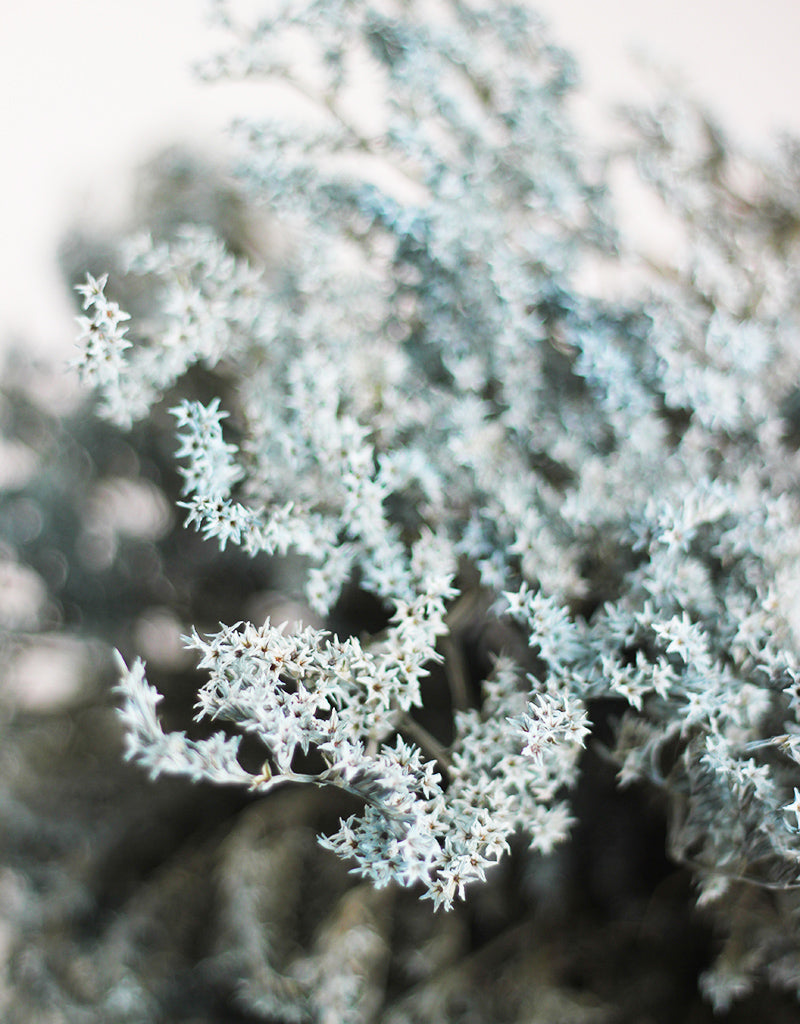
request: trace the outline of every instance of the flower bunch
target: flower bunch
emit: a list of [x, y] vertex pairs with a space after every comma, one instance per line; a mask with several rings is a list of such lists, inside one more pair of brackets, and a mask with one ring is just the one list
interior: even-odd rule
[[[308, 613], [325, 618], [351, 587], [378, 603], [385, 628], [341, 639], [322, 629], [244, 623], [185, 638], [210, 676], [198, 693], [198, 717], [229, 724], [262, 744], [264, 767], [246, 771], [227, 733], [200, 740], [162, 731], [141, 661], [121, 673], [129, 755], [150, 770], [241, 784], [262, 793], [289, 782], [338, 787], [364, 802], [323, 844], [379, 886], [398, 881], [447, 909], [502, 856], [515, 832], [545, 855], [568, 835], [581, 752], [599, 721], [621, 782], [651, 785], [669, 809], [669, 853], [694, 871], [704, 903], [735, 908], [742, 887], [778, 888], [792, 901], [800, 878], [796, 783], [800, 690], [800, 625], [795, 614], [800, 533], [797, 453], [789, 410], [798, 373], [796, 269], [774, 253], [791, 242], [764, 233], [764, 197], [780, 195], [785, 217], [800, 223], [787, 183], [798, 170], [787, 154], [759, 170], [760, 194], [738, 195], [732, 183], [756, 173], [745, 155], [715, 163], [703, 115], [677, 102], [658, 121], [638, 114], [640, 170], [689, 234], [688, 255], [669, 268], [644, 266], [613, 227], [600, 165], [576, 143], [564, 104], [575, 70], [525, 6], [441, 2], [433, 15], [418, 3], [296, 0], [249, 26], [226, 2], [216, 12], [238, 42], [205, 69], [209, 77], [245, 75], [279, 79], [311, 102], [308, 120], [240, 123], [242, 186], [254, 202], [267, 203], [292, 243], [283, 278], [230, 253], [210, 231], [187, 227], [169, 241], [135, 240], [126, 267], [153, 286], [154, 315], [128, 337], [102, 280], [86, 279], [81, 368], [111, 418], [126, 424], [173, 396], [187, 522], [224, 548], [300, 560]], [[739, 973], [727, 962], [707, 977], [707, 990], [720, 1008], [766, 967], [782, 940], [778, 929], [743, 941]], [[187, 369], [212, 367], [227, 387], [210, 402], [179, 394]], [[623, 290], [599, 296], [584, 271], [609, 262], [629, 274]], [[296, 61], [288, 42], [306, 40]]]

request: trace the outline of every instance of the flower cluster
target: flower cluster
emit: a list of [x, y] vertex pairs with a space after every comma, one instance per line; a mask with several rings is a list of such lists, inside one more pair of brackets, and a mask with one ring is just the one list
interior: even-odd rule
[[131, 342], [126, 338], [127, 328], [123, 323], [131, 318], [118, 304], [107, 299], [104, 291], [109, 275], [103, 275], [99, 280], [87, 274], [86, 282], [76, 288], [83, 297], [83, 309], [91, 314], [81, 316], [78, 321], [81, 329], [78, 339], [81, 355], [73, 362], [84, 383], [101, 390], [107, 413], [116, 416], [123, 423], [131, 421], [132, 415], [128, 410], [130, 396], [125, 393], [122, 381], [126, 365], [123, 353], [131, 347]]
[[[228, 721], [260, 741], [267, 756], [259, 773], [246, 772], [237, 759], [239, 740], [219, 732], [204, 740], [191, 740], [182, 732], [164, 734], [155, 712], [160, 695], [147, 683], [140, 659], [121, 673], [122, 716], [127, 732], [129, 756], [155, 775], [166, 773], [241, 785], [262, 793], [289, 782], [338, 787], [363, 799], [364, 813], [350, 816], [322, 845], [357, 864], [358, 871], [380, 886], [392, 881], [407, 885], [422, 883], [435, 906], [449, 908], [470, 881], [485, 880], [485, 872], [508, 847], [508, 836], [519, 826], [531, 829], [535, 846], [546, 851], [565, 836], [570, 819], [563, 805], [550, 806], [557, 792], [573, 778], [575, 755], [588, 731], [585, 714], [576, 703], [542, 695], [529, 705], [536, 722], [526, 713], [513, 721], [526, 740], [524, 746], [503, 720], [490, 715], [476, 722], [468, 712], [457, 714], [458, 737], [449, 756], [409, 714], [422, 705], [420, 682], [428, 673], [427, 664], [439, 660], [435, 643], [444, 630], [444, 598], [454, 593], [443, 583], [439, 594], [399, 603], [386, 634], [365, 647], [354, 637], [342, 640], [310, 627], [287, 634], [283, 626], [244, 624], [204, 637], [195, 632], [185, 639], [188, 647], [200, 654], [199, 667], [209, 670], [209, 681], [199, 690], [197, 719]], [[494, 690], [496, 711], [516, 706], [520, 692], [512, 665], [498, 666]], [[429, 745], [436, 757], [426, 761], [418, 744]], [[541, 740], [534, 751], [534, 729]], [[441, 771], [448, 780], [446, 796]], [[393, 745], [385, 741], [399, 732]], [[406, 731], [416, 742], [401, 738]], [[300, 771], [298, 761], [310, 762]]]
[[[434, 18], [418, 4], [298, 1], [250, 26], [225, 2], [217, 12], [238, 41], [206, 74], [276, 77], [315, 103], [307, 121], [239, 124], [242, 185], [254, 202], [265, 202], [295, 243], [284, 280], [229, 254], [210, 231], [188, 227], [166, 243], [140, 238], [129, 253], [128, 271], [154, 285], [154, 313], [127, 340], [121, 311], [105, 297], [106, 280], [87, 279], [80, 368], [102, 396], [104, 412], [122, 424], [145, 416], [197, 362], [233, 382], [222, 399], [175, 404], [187, 521], [221, 546], [301, 558], [308, 608], [323, 617], [353, 585], [377, 600], [388, 621], [383, 633], [339, 639], [321, 630], [242, 624], [186, 639], [210, 677], [199, 693], [198, 716], [232, 724], [266, 748], [261, 774], [242, 769], [235, 742], [221, 733], [203, 741], [162, 732], [141, 662], [122, 672], [129, 754], [149, 769], [244, 784], [261, 793], [290, 781], [345, 789], [365, 805], [321, 842], [374, 882], [419, 886], [436, 907], [449, 907], [501, 857], [516, 831], [545, 855], [568, 835], [581, 752], [599, 715], [608, 726], [620, 782], [652, 785], [669, 807], [669, 853], [694, 871], [704, 904], [735, 907], [741, 887], [781, 888], [790, 901], [800, 881], [797, 778], [800, 695], [800, 624], [797, 617], [800, 511], [792, 384], [800, 372], [796, 264], [777, 253], [790, 237], [766, 236], [760, 209], [777, 194], [788, 219], [800, 223], [789, 181], [799, 173], [787, 154], [757, 171], [745, 156], [726, 169], [706, 150], [714, 136], [699, 113], [680, 103], [634, 119], [642, 144], [640, 171], [688, 231], [688, 252], [662, 273], [653, 260], [640, 287], [642, 263], [613, 229], [600, 167], [574, 142], [564, 105], [574, 68], [526, 8], [512, 3], [441, 3]], [[743, 936], [736, 984], [764, 969], [784, 938]], [[600, 260], [631, 271], [620, 291], [598, 297], [582, 272]], [[465, 641], [457, 624], [465, 606], [478, 610], [481, 641]], [[733, 182], [754, 179], [763, 192], [737, 196]], [[708, 992], [723, 1006], [724, 985], [709, 974]], [[302, 59], [288, 43], [303, 35]]]

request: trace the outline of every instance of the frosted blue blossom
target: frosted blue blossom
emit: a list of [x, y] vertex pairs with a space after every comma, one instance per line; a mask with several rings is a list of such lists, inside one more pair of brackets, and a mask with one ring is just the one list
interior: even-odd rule
[[[575, 818], [570, 799], [591, 749], [614, 761], [621, 785], [644, 784], [669, 806], [669, 855], [696, 874], [705, 906], [724, 900], [737, 885], [780, 889], [788, 902], [800, 882], [800, 616], [800, 509], [790, 407], [799, 373], [797, 282], [789, 268], [765, 263], [763, 237], [711, 180], [708, 126], [680, 101], [638, 116], [639, 171], [689, 234], [690, 251], [664, 272], [650, 266], [641, 294], [601, 298], [583, 283], [595, 258], [642, 272], [642, 262], [614, 228], [599, 167], [573, 138], [565, 98], [575, 71], [527, 9], [511, 3], [444, 5], [439, 24], [419, 5], [297, 2], [251, 26], [227, 3], [218, 12], [237, 40], [207, 75], [278, 79], [312, 105], [307, 122], [241, 123], [240, 179], [248, 197], [275, 212], [294, 241], [282, 289], [254, 259], [236, 257], [207, 229], [183, 229], [167, 242], [136, 238], [127, 248], [128, 273], [156, 280], [155, 310], [145, 325], [112, 302], [114, 278], [89, 276], [83, 284], [79, 371], [108, 417], [123, 425], [145, 418], [199, 364], [232, 382], [223, 399], [174, 405], [186, 521], [210, 541], [254, 555], [298, 555], [298, 599], [323, 620], [347, 589], [361, 588], [385, 618], [373, 635], [335, 637], [324, 629], [244, 622], [185, 637], [207, 678], [198, 690], [197, 715], [222, 727], [208, 741], [163, 731], [142, 662], [119, 669], [128, 756], [148, 770], [241, 785], [261, 794], [288, 783], [339, 788], [359, 798], [360, 809], [319, 842], [377, 886], [404, 885], [445, 911], [483, 882], [520, 833], [539, 856], [567, 841]], [[705, 974], [707, 994], [721, 1007], [749, 986], [750, 966]], [[241, 733], [264, 748], [261, 771], [243, 769], [236, 756]], [[286, 42], [307, 36], [308, 64], [294, 67]], [[368, 74], [370, 109], [353, 101]], [[769, 172], [794, 196], [780, 167]], [[298, 766], [311, 753], [317, 769]]]

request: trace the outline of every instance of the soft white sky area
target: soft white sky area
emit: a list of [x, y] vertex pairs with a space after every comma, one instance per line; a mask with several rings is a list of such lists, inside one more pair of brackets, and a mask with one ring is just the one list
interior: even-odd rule
[[[55, 251], [63, 232], [74, 224], [121, 220], [134, 169], [163, 147], [178, 141], [220, 146], [223, 127], [234, 114], [258, 109], [257, 85], [203, 85], [192, 78], [190, 63], [213, 49], [214, 36], [205, 25], [202, 0], [0, 0], [0, 225], [0, 345], [14, 337], [38, 352], [69, 353], [73, 333], [72, 312], [57, 273]], [[602, 112], [618, 100], [636, 99], [643, 80], [631, 54], [642, 51], [713, 108], [732, 131], [750, 144], [763, 145], [772, 131], [783, 128], [800, 135], [800, 0], [563, 0], [543, 0], [537, 6], [550, 20], [556, 40], [578, 55], [588, 99], [578, 107], [580, 116], [599, 130], [607, 122]]]

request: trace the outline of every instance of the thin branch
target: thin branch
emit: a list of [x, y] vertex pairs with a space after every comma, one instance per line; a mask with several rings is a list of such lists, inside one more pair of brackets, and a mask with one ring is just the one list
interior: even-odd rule
[[399, 730], [407, 735], [427, 754], [436, 760], [445, 772], [449, 774], [452, 768], [452, 764], [449, 752], [446, 747], [442, 744], [426, 729], [412, 718], [409, 714], [404, 713], [399, 720], [398, 725]]

